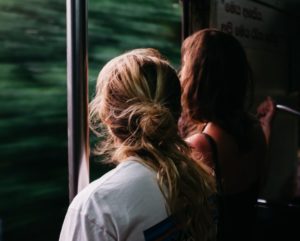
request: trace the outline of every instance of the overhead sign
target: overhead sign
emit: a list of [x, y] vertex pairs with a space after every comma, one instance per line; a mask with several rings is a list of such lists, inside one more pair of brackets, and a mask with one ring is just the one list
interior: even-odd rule
[[232, 34], [238, 38], [245, 47], [272, 50], [281, 51], [285, 51], [287, 46], [286, 16], [282, 13], [276, 10], [251, 1], [243, 0], [216, 0], [212, 1], [211, 12], [211, 18], [210, 25], [219, 29], [224, 32]]

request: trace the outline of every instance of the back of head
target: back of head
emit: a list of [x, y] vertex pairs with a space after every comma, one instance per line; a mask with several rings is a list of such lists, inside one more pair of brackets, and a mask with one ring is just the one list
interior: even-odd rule
[[246, 142], [241, 141], [246, 137], [248, 132], [251, 131], [252, 121], [248, 118], [247, 113], [252, 101], [253, 89], [252, 74], [245, 51], [237, 39], [230, 34], [225, 33], [215, 29], [204, 29], [193, 34], [184, 41], [182, 47], [182, 66], [180, 79], [182, 87], [182, 100], [183, 113], [180, 122], [180, 127], [181, 135], [185, 137], [196, 128], [198, 122], [213, 122], [219, 125], [236, 138], [237, 143], [241, 143], [240, 148], [248, 148]]
[[[136, 49], [113, 59], [104, 66], [98, 77], [96, 92], [96, 96], [90, 105], [91, 109], [91, 116], [95, 124], [99, 118], [109, 129], [112, 135], [116, 138], [125, 146], [141, 145], [150, 143], [156, 144], [172, 137], [170, 129], [174, 128], [176, 122], [181, 112], [180, 97], [181, 90], [179, 81], [175, 71], [163, 57], [155, 49]], [[124, 158], [115, 156], [117, 159]]]
[[247, 90], [251, 81], [251, 73], [245, 52], [242, 46], [233, 36], [214, 29], [205, 29], [195, 33], [186, 39], [182, 46], [182, 62], [181, 81], [183, 89], [183, 94], [182, 99], [184, 108], [188, 109], [191, 118], [202, 121], [211, 121], [221, 119], [227, 115], [231, 115], [237, 112], [244, 112], [246, 101]]
[[156, 49], [137, 49], [115, 58], [106, 64], [99, 74], [97, 82], [95, 98], [90, 102], [90, 115], [91, 127], [96, 131], [101, 123], [106, 126], [112, 141], [108, 141], [105, 146], [100, 146], [102, 153], [110, 149], [111, 161], [118, 162], [129, 156], [138, 156], [141, 162], [154, 170], [158, 173], [158, 183], [166, 199], [168, 210], [173, 214], [178, 215], [183, 226], [188, 227], [189, 231], [196, 237], [207, 240], [211, 226], [210, 206], [207, 201], [207, 197], [211, 192], [210, 185], [203, 171], [199, 169], [190, 157], [190, 151], [178, 134], [177, 123], [181, 110], [180, 98], [181, 92], [180, 83], [175, 71]]

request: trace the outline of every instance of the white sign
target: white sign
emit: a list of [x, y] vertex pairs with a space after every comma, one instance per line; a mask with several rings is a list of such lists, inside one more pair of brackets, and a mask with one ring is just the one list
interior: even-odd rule
[[287, 46], [286, 16], [278, 11], [251, 1], [243, 0], [216, 0], [212, 1], [211, 14], [211, 20], [210, 25], [221, 30], [221, 31], [232, 34], [239, 39], [242, 44], [246, 47], [280, 51], [285, 51]]

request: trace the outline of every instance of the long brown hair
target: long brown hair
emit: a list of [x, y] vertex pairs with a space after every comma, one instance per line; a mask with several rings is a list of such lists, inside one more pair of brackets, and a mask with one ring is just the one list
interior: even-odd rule
[[182, 95], [182, 104], [184, 112], [181, 122], [181, 130], [183, 135], [188, 135], [185, 127], [186, 123], [208, 122], [215, 122], [238, 139], [242, 139], [247, 119], [246, 115], [252, 101], [253, 89], [252, 73], [248, 63], [245, 51], [237, 39], [231, 35], [214, 29], [206, 29], [196, 32], [185, 40], [182, 45], [182, 67], [180, 77], [183, 92]]
[[210, 181], [202, 169], [200, 169], [190, 157], [190, 150], [178, 134], [177, 123], [181, 109], [180, 98], [181, 90], [179, 80], [174, 69], [170, 65], [160, 54], [156, 49], [137, 49], [124, 54], [111, 60], [101, 71], [98, 78], [95, 97], [90, 104], [90, 116], [91, 126], [96, 132], [102, 122], [108, 129], [108, 135], [112, 138], [107, 140], [105, 145], [100, 145], [98, 154], [110, 152], [109, 162], [119, 162], [130, 156], [136, 156], [142, 164], [146, 165], [157, 172], [157, 181], [165, 197], [169, 213], [178, 218], [180, 222], [193, 236], [195, 240], [209, 240], [213, 230], [211, 214], [211, 206], [207, 199], [212, 192]]

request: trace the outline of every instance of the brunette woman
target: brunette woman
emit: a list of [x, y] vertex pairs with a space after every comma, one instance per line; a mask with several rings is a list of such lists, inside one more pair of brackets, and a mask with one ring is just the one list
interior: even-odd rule
[[238, 40], [231, 35], [214, 29], [204, 29], [193, 34], [184, 41], [182, 47], [182, 66], [180, 76], [182, 88], [182, 102], [183, 112], [179, 124], [181, 134], [194, 150], [194, 156], [198, 164], [205, 169], [207, 173], [215, 177], [220, 197], [220, 221], [219, 233], [226, 240], [247, 240], [251, 237], [251, 233], [255, 219], [255, 204], [258, 197], [265, 173], [267, 146], [270, 133], [270, 123], [274, 114], [274, 104], [269, 98], [259, 107], [259, 119], [249, 113], [252, 91], [252, 76], [245, 52]]

